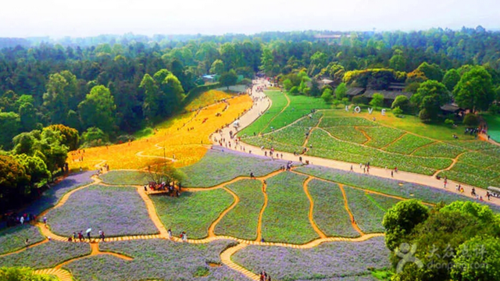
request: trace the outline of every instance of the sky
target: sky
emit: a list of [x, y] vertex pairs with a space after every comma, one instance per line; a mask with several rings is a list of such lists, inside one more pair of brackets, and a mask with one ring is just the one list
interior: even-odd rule
[[174, 0], [79, 0], [3, 0], [0, 6], [0, 37], [19, 37], [50, 36], [56, 38], [66, 36], [77, 37], [94, 36], [102, 34], [119, 34], [130, 33], [147, 35], [162, 34], [210, 34], [241, 33], [250, 34], [266, 31], [328, 30], [341, 31], [366, 31], [423, 30], [436, 27], [459, 29], [463, 26], [474, 27], [481, 25], [487, 29], [500, 29], [500, 1], [496, 0], [318, 0], [299, 1], [295, 0]]

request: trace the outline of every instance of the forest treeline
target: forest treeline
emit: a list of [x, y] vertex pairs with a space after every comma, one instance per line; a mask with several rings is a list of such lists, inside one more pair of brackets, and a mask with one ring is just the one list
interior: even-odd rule
[[[346, 85], [385, 90], [391, 82], [403, 83], [408, 90], [416, 93], [411, 101], [424, 118], [432, 118], [441, 105], [454, 99], [461, 106], [475, 110], [487, 110], [497, 97], [500, 83], [500, 32], [492, 32], [479, 27], [456, 31], [439, 29], [414, 32], [363, 32], [343, 33], [323, 31], [288, 32], [269, 32], [252, 35], [193, 36], [157, 36], [151, 37], [129, 34], [121, 36], [108, 35], [89, 38], [66, 38], [46, 43], [44, 38], [0, 39], [0, 72], [0, 145], [3, 149], [0, 153], [0, 171], [8, 172], [14, 166], [21, 174], [8, 184], [35, 186], [64, 166], [66, 152], [84, 145], [88, 146], [117, 141], [128, 141], [131, 133], [171, 116], [182, 108], [183, 101], [188, 93], [204, 83], [202, 75], [215, 74], [222, 86], [236, 83], [236, 75], [251, 78], [260, 71], [279, 80], [291, 93], [316, 96], [335, 95], [341, 99]], [[328, 78], [341, 85], [338, 89], [318, 89], [317, 78]], [[400, 101], [403, 109], [410, 101]], [[23, 190], [22, 194], [29, 194], [30, 190]]]

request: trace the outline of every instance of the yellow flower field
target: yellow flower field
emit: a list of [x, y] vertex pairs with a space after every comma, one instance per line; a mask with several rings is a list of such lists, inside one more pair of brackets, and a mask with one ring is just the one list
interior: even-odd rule
[[208, 105], [212, 104], [223, 99], [227, 99], [231, 98], [231, 95], [227, 93], [221, 91], [215, 90], [210, 90], [208, 91], [203, 93], [197, 98], [190, 103], [190, 104], [186, 106], [186, 110], [190, 111], [199, 109], [200, 107], [204, 107]]
[[[166, 162], [163, 155], [167, 158], [176, 158], [175, 166], [180, 167], [189, 165], [197, 162], [204, 156], [210, 143], [209, 136], [218, 129], [231, 123], [252, 106], [252, 100], [247, 94], [229, 99], [225, 102], [215, 103], [196, 112], [191, 112], [177, 116], [164, 129], [161, 125], [152, 136], [128, 143], [90, 148], [83, 150], [69, 152], [68, 161], [70, 169], [96, 169], [96, 165], [101, 166], [107, 163], [111, 169], [142, 169], [148, 166]], [[219, 98], [223, 95], [215, 93]], [[79, 157], [83, 157], [83, 161], [79, 161]]]

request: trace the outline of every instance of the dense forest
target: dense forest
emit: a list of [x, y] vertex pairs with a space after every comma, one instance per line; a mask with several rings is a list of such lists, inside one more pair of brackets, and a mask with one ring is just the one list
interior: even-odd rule
[[[290, 93], [324, 97], [326, 101], [345, 98], [346, 85], [384, 90], [393, 82], [404, 84], [405, 90], [415, 93], [411, 100], [399, 100], [397, 106], [401, 110], [412, 105], [423, 120], [434, 119], [440, 106], [453, 100], [460, 106], [475, 111], [488, 110], [499, 111], [496, 103], [500, 82], [500, 32], [492, 32], [480, 27], [474, 28], [463, 28], [459, 31], [438, 29], [414, 32], [359, 32], [345, 33], [325, 31], [287, 32], [270, 32], [248, 35], [231, 34], [222, 36], [183, 35], [169, 36], [158, 35], [151, 37], [129, 34], [121, 36], [107, 35], [89, 38], [64, 38], [57, 40], [46, 38], [0, 38], [0, 145], [4, 151], [0, 153], [0, 162], [5, 171], [15, 169], [20, 174], [12, 178], [10, 185], [17, 186], [19, 180], [35, 186], [64, 166], [66, 152], [82, 146], [100, 145], [106, 142], [127, 141], [133, 132], [171, 116], [182, 109], [182, 101], [190, 91], [204, 84], [203, 75], [215, 74], [221, 85], [235, 84], [235, 75], [245, 76], [244, 84], [259, 71], [277, 79]], [[336, 88], [319, 88], [317, 82], [321, 77], [333, 80]]]

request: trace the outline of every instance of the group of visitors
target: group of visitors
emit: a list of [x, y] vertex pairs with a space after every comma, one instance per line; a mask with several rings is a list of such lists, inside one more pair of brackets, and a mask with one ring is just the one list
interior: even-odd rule
[[267, 273], [264, 271], [262, 271], [259, 276], [259, 280], [262, 281], [271, 281], [271, 276]]
[[180, 197], [182, 186], [183, 185], [179, 182], [176, 187], [176, 185], [172, 182], [168, 183], [164, 182], [160, 183], [153, 182], [149, 182], [149, 184], [144, 185], [144, 191], [148, 193], [148, 188], [152, 191], [165, 191], [168, 196]]
[[[68, 238], [68, 242], [76, 242], [78, 241], [83, 242], [85, 239], [85, 237], [82, 230], [81, 230], [77, 233], [78, 232], [73, 232], [73, 235]], [[105, 241], [105, 236], [104, 231], [100, 230], [99, 230], [98, 234], [99, 239], [103, 242]], [[92, 237], [91, 236], [91, 228], [87, 229], [86, 234], [88, 241], [90, 242]]]
[[28, 223], [31, 221], [32, 221], [36, 220], [36, 216], [30, 213], [29, 214], [25, 213], [21, 215], [19, 215], [13, 212], [11, 212], [5, 214], [6, 219], [6, 223], [7, 227], [9, 227], [21, 224], [22, 226], [24, 223]]
[[[180, 240], [181, 238], [182, 242], [187, 242], [187, 235], [185, 231], [182, 231], [180, 235]], [[173, 236], [171, 229], [168, 229], [167, 234], [169, 240], [172, 240]]]

